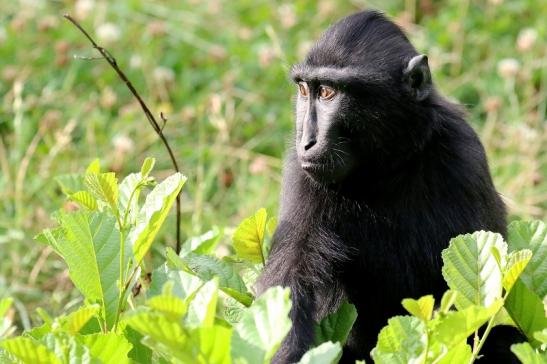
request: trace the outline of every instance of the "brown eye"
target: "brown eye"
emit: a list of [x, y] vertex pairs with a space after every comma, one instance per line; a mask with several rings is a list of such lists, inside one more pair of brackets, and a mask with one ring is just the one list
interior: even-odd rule
[[336, 94], [335, 90], [327, 86], [320, 86], [319, 93], [320, 98], [325, 100], [329, 100], [330, 99]]
[[298, 84], [299, 92], [301, 96], [306, 97], [308, 96], [308, 88], [306, 83], [304, 82], [299, 82]]

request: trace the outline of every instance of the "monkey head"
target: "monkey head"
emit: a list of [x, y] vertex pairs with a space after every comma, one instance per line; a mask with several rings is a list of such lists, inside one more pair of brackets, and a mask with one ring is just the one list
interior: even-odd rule
[[430, 110], [435, 98], [426, 55], [419, 55], [401, 30], [378, 12], [363, 12], [348, 17], [330, 27], [310, 51], [303, 63], [294, 66], [291, 71], [291, 77], [297, 85], [296, 108], [296, 152], [301, 168], [314, 180], [322, 184], [335, 184], [343, 181], [359, 169], [361, 175], [367, 176], [367, 169], [383, 169], [398, 159], [405, 158], [421, 147], [430, 133], [432, 120]]

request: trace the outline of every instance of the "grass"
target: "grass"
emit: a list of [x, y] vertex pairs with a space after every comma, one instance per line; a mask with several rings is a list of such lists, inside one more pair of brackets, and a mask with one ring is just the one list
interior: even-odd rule
[[[79, 19], [113, 54], [157, 116], [161, 111], [169, 118], [164, 130], [174, 147], [182, 171], [190, 177], [183, 196], [183, 233], [190, 237], [216, 226], [231, 227], [260, 207], [266, 207], [271, 215], [276, 213], [281, 176], [282, 158], [292, 131], [292, 96], [295, 92], [286, 75], [290, 65], [300, 60], [312, 43], [327, 26], [344, 15], [368, 7], [380, 8], [403, 26], [419, 51], [428, 54], [438, 88], [447, 96], [466, 105], [470, 121], [483, 139], [496, 185], [505, 198], [512, 218], [547, 218], [547, 84], [546, 11], [541, 1], [523, 0], [456, 1], [343, 1], [339, 2], [302, 0], [291, 2], [210, 0], [181, 2], [128, 0], [115, 2], [86, 0], [73, 2], [36, 0], [31, 2], [1, 2], [0, 11], [0, 296], [14, 296], [21, 329], [37, 318], [36, 306], [53, 313], [69, 308], [81, 298], [71, 288], [65, 267], [50, 249], [32, 240], [34, 234], [51, 223], [50, 213], [59, 208], [63, 200], [53, 176], [75, 171], [98, 156], [107, 168], [123, 175], [138, 168], [147, 155], [158, 158], [157, 176], [161, 178], [171, 173], [169, 158], [132, 97], [104, 60], [82, 60], [96, 55], [85, 40], [61, 15], [68, 12]], [[173, 221], [163, 235], [164, 244], [174, 245]]]

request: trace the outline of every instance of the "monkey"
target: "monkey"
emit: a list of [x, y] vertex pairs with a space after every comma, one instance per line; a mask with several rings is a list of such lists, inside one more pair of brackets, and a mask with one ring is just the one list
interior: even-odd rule
[[[274, 234], [269, 259], [257, 284], [258, 295], [271, 286], [290, 287], [292, 304], [290, 315], [293, 325], [274, 358], [273, 363], [296, 363], [313, 342], [313, 324], [335, 309], [344, 298], [355, 305], [358, 315], [343, 351], [341, 362], [355, 363], [355, 359], [368, 359], [379, 332], [390, 317], [403, 313], [401, 299], [432, 294], [438, 301], [447, 288], [441, 273], [442, 263], [441, 252], [455, 236], [480, 230], [506, 233], [506, 209], [493, 184], [484, 149], [476, 133], [466, 121], [462, 108], [441, 96], [433, 83], [427, 56], [417, 52], [401, 29], [380, 12], [368, 10], [346, 17], [327, 29], [301, 63], [292, 67], [290, 75], [296, 86], [294, 144], [285, 159], [278, 225]], [[484, 350], [488, 353], [480, 362], [504, 363], [518, 360], [507, 349], [503, 354], [490, 353], [486, 345]]]

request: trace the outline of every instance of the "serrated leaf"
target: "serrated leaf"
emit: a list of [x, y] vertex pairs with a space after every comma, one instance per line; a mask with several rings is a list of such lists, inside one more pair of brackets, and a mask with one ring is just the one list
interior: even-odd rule
[[55, 180], [59, 185], [63, 193], [67, 196], [69, 196], [77, 192], [85, 189], [85, 185], [83, 176], [79, 174], [68, 174], [55, 177]]
[[146, 178], [152, 170], [155, 164], [155, 158], [147, 157], [142, 164], [140, 173], [143, 178]]
[[97, 199], [105, 202], [111, 207], [112, 211], [116, 214], [118, 210], [118, 189], [117, 178], [113, 172], [106, 173], [87, 173], [84, 178], [86, 186], [89, 190]]
[[164, 286], [167, 284], [173, 284], [172, 290], [170, 293], [182, 299], [185, 299], [190, 296], [203, 285], [203, 282], [197, 277], [184, 271], [169, 268], [166, 263], [164, 264], [153, 271], [151, 285], [147, 292], [148, 297], [152, 297], [164, 293]]
[[189, 334], [190, 339], [188, 342], [186, 351], [194, 358], [194, 363], [207, 364], [229, 364], [232, 362], [230, 353], [232, 330], [233, 329], [218, 325], [216, 325], [209, 327], [200, 327], [190, 331]]
[[189, 304], [188, 313], [186, 319], [186, 324], [190, 327], [211, 327], [214, 323], [216, 308], [218, 297], [218, 279], [215, 278], [204, 284], [197, 292]]
[[186, 181], [186, 177], [179, 173], [175, 174], [167, 178], [155, 187], [148, 195], [144, 204], [137, 215], [136, 225], [129, 235], [129, 239], [132, 243], [135, 260], [140, 263], [150, 248], [154, 239], [166, 218], [178, 194]]
[[491, 253], [491, 249], [494, 245], [503, 257], [506, 253], [507, 247], [500, 234], [481, 231], [471, 234], [467, 234], [451, 239], [449, 247], [442, 252], [443, 263], [442, 272], [444, 278], [452, 290], [459, 291], [455, 303], [457, 307], [461, 309], [474, 305], [490, 306], [495, 300], [501, 297], [502, 291], [502, 273], [495, 258]]
[[97, 209], [98, 207], [96, 199], [94, 198], [92, 194], [87, 191], [79, 191], [69, 196], [71, 197], [68, 197], [73, 201], [77, 203], [81, 206], [93, 211]]
[[172, 295], [162, 294], [153, 297], [146, 302], [146, 305], [153, 309], [162, 313], [174, 321], [178, 321], [186, 314], [188, 307], [186, 303], [181, 299]]
[[419, 362], [424, 358], [427, 345], [427, 336], [425, 323], [416, 317], [410, 316], [396, 316], [388, 320], [388, 325], [380, 331], [376, 347], [372, 350], [371, 354], [375, 363], [380, 364]]
[[130, 326], [145, 337], [145, 344], [154, 350], [158, 350], [171, 355], [187, 362], [192, 362], [192, 358], [183, 351], [188, 339], [187, 333], [183, 329], [179, 323], [171, 320], [161, 314], [156, 312], [144, 311], [139, 312], [137, 311], [129, 315], [123, 320]]
[[97, 158], [96, 158], [87, 166], [86, 170], [86, 174], [88, 173], [92, 173], [99, 174], [101, 169], [100, 166], [100, 160]]
[[518, 278], [512, 289], [505, 301], [505, 308], [513, 320], [530, 341], [537, 344], [537, 342], [533, 335], [534, 333], [547, 327], [547, 318], [544, 311], [542, 300], [519, 279]]
[[210, 254], [213, 250], [218, 244], [223, 235], [223, 231], [217, 227], [212, 227], [214, 228], [199, 236], [193, 237], [187, 240], [182, 246], [180, 254], [182, 257], [191, 252], [199, 254]]
[[[120, 241], [119, 232], [114, 217], [105, 213], [80, 211], [73, 213], [60, 213], [59, 218], [64, 234], [63, 236], [45, 235], [49, 242], [63, 258], [67, 264], [72, 281], [84, 296], [91, 302], [100, 302], [108, 325], [112, 326], [117, 309], [118, 299], [118, 287], [116, 283], [119, 277], [120, 251], [119, 247]], [[127, 254], [124, 261], [126, 265], [129, 258]], [[124, 250], [130, 255], [128, 247]]]
[[128, 341], [132, 344], [132, 348], [128, 354], [128, 357], [136, 363], [141, 364], [147, 364], [152, 363], [152, 350], [141, 342], [144, 337], [145, 336], [135, 330], [130, 326], [126, 325], [124, 333]]
[[254, 303], [243, 314], [239, 323], [235, 325], [235, 330], [232, 339], [232, 358], [237, 363], [247, 363], [251, 364], [268, 363], [271, 359], [281, 344], [282, 341], [290, 330], [291, 322], [288, 316], [291, 306], [291, 302], [289, 296], [289, 289], [278, 287], [274, 287], [269, 289], [256, 299]]
[[403, 299], [402, 304], [405, 309], [410, 313], [415, 316], [425, 321], [430, 321], [433, 310], [434, 304], [434, 299], [432, 295], [428, 295], [422, 297], [417, 300], [409, 298]]
[[435, 362], [437, 364], [447, 364], [464, 363], [468, 363], [472, 356], [472, 350], [470, 346], [465, 341], [461, 341], [461, 342], [449, 350], [443, 355], [441, 359]]
[[355, 321], [357, 317], [357, 312], [354, 305], [344, 302], [343, 302], [337, 310], [337, 311], [326, 316], [319, 324], [314, 326], [315, 338], [315, 344], [318, 345], [329, 341], [334, 342], [338, 342], [343, 345], [344, 345]]
[[532, 257], [532, 252], [526, 248], [522, 250], [516, 251], [510, 253], [507, 258], [507, 263], [504, 270], [503, 275], [503, 286], [508, 293], [511, 290], [514, 284], [526, 267]]
[[547, 352], [541, 352], [533, 348], [528, 342], [516, 344], [511, 345], [511, 350], [523, 364], [543, 364], [547, 363]]
[[340, 343], [324, 342], [323, 344], [307, 351], [298, 363], [299, 364], [337, 364], [342, 354], [342, 349]]
[[547, 261], [547, 225], [542, 221], [515, 221], [510, 224], [508, 228], [508, 242], [510, 250], [516, 250], [527, 249], [531, 250], [533, 255], [521, 276], [522, 281], [539, 297], [545, 297], [547, 294], [547, 264], [544, 263]]
[[131, 344], [123, 335], [118, 335], [114, 333], [99, 333], [90, 335], [81, 336], [77, 339], [88, 348], [92, 357], [101, 361], [101, 363], [108, 364], [126, 364], [130, 363], [128, 356], [129, 351], [133, 348]]
[[458, 294], [457, 291], [452, 290], [448, 289], [443, 295], [441, 299], [441, 302], [439, 310], [442, 313], [447, 313], [453, 305], [455, 301]]
[[237, 228], [233, 236], [233, 245], [237, 255], [241, 258], [249, 261], [253, 263], [265, 263], [265, 259], [263, 253], [263, 248], [265, 231], [267, 218], [267, 214], [265, 209], [261, 208], [252, 216], [243, 220], [243, 221]]
[[75, 311], [69, 314], [61, 320], [63, 328], [72, 335], [74, 335], [78, 333], [92, 317], [100, 312], [100, 305], [90, 305], [82, 307]]
[[14, 356], [25, 363], [42, 364], [61, 364], [62, 362], [56, 357], [54, 352], [50, 351], [46, 346], [33, 339], [24, 337], [17, 337], [12, 339], [8, 339], [0, 342], [0, 347], [1, 347]]

